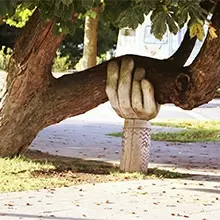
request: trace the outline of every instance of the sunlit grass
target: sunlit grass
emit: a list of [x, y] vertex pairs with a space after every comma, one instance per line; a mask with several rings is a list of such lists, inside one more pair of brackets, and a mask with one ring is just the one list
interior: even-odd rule
[[3, 159], [1, 157], [0, 162], [0, 191], [3, 192], [14, 191], [18, 191], [34, 189], [38, 189], [46, 187], [62, 186], [65, 182], [62, 178], [52, 177], [48, 178], [43, 176], [38, 176], [37, 179], [33, 172], [42, 171], [47, 172], [55, 169], [55, 166], [46, 162], [44, 163], [34, 162], [26, 158]]
[[[211, 121], [181, 120], [168, 120], [164, 121], [152, 122], [152, 125], [159, 126], [172, 127], [183, 128], [183, 130], [182, 131], [174, 132], [163, 132], [153, 133], [152, 136], [152, 140], [158, 141], [162, 141], [183, 142], [199, 142], [216, 141], [220, 141], [220, 121]], [[118, 132], [116, 133], [112, 133], [107, 135], [118, 137], [122, 137], [122, 133]]]

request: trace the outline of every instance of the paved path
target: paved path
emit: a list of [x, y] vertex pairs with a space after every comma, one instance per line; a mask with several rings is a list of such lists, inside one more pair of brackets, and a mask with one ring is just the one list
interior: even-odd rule
[[91, 184], [53, 190], [43, 190], [36, 192], [10, 193], [1, 195], [0, 216], [0, 220], [16, 220], [20, 219], [29, 220], [81, 220], [85, 219], [90, 220], [146, 220], [179, 220], [183, 219], [200, 220], [219, 220], [220, 216], [220, 192], [219, 188], [220, 186], [218, 182], [206, 182], [170, 180], [147, 180], [143, 181], [136, 181], [109, 183], [92, 185]]

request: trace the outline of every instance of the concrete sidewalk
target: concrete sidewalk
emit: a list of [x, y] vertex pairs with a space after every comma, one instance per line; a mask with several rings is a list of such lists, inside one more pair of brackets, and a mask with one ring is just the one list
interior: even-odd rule
[[145, 180], [143, 181], [136, 181], [96, 184], [95, 185], [89, 184], [66, 188], [62, 188], [54, 190], [44, 190], [32, 192], [13, 193], [1, 194], [0, 215], [0, 220], [17, 220], [22, 219], [27, 220], [81, 220], [85, 219], [90, 220], [134, 220], [138, 219], [143, 220], [179, 220], [183, 219], [202, 220], [220, 220], [220, 186], [219, 182], [213, 182], [181, 180]]

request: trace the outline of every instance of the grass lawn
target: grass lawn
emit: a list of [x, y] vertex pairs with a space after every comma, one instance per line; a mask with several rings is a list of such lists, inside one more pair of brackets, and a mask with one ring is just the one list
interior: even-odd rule
[[[204, 121], [190, 120], [192, 121], [186, 120], [166, 120], [168, 121], [164, 121], [152, 122], [152, 125], [158, 126], [173, 127], [183, 128], [184, 130], [176, 132], [161, 132], [152, 134], [152, 140], [158, 141], [162, 141], [183, 142], [199, 142], [216, 141], [220, 141], [220, 121]], [[106, 134], [112, 136], [121, 137], [123, 133], [113, 133], [109, 134]]]
[[52, 189], [50, 188], [65, 187], [85, 183], [91, 183], [115, 181], [124, 181], [137, 179], [158, 178], [178, 178], [189, 177], [189, 174], [182, 174], [165, 170], [153, 169], [149, 169], [148, 176], [140, 173], [123, 173], [119, 171], [119, 168], [109, 163], [96, 161], [88, 161], [80, 159], [57, 156], [47, 154], [36, 151], [29, 151], [25, 157], [21, 157], [10, 159], [6, 159], [0, 158], [0, 193], [4, 192], [8, 192], [40, 189], [45, 188]]

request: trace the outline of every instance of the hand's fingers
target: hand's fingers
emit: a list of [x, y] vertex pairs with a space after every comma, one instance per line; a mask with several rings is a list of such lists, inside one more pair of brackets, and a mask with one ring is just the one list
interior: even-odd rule
[[133, 80], [138, 81], [140, 81], [144, 79], [146, 74], [145, 69], [141, 68], [136, 68], [135, 73], [134, 71], [134, 76]]
[[132, 76], [134, 67], [134, 63], [132, 59], [128, 57], [126, 57], [122, 59], [121, 67], [120, 71], [120, 75], [118, 89], [118, 94], [120, 109], [123, 115], [127, 118], [135, 118], [137, 117], [135, 113], [132, 108], [131, 103], [131, 92]]
[[142, 111], [143, 111], [143, 106], [142, 91], [140, 82], [136, 81], [133, 81], [132, 86], [132, 107], [133, 109], [136, 113], [137, 114]]
[[152, 85], [148, 80], [145, 79], [141, 81], [141, 84], [143, 95], [144, 111], [149, 120], [153, 118], [158, 114], [159, 110], [159, 105], [155, 100], [154, 93], [154, 89]]
[[144, 111], [143, 106], [142, 88], [141, 87], [141, 80], [144, 79], [145, 75], [145, 70], [141, 68], [137, 68], [135, 71], [132, 86], [132, 106], [137, 115], [140, 115], [138, 114]]
[[113, 61], [109, 63], [107, 67], [107, 76], [106, 89], [106, 93], [113, 108], [119, 116], [123, 117], [122, 113], [121, 113], [119, 104], [117, 91], [119, 75], [119, 67], [117, 63], [118, 62]]

